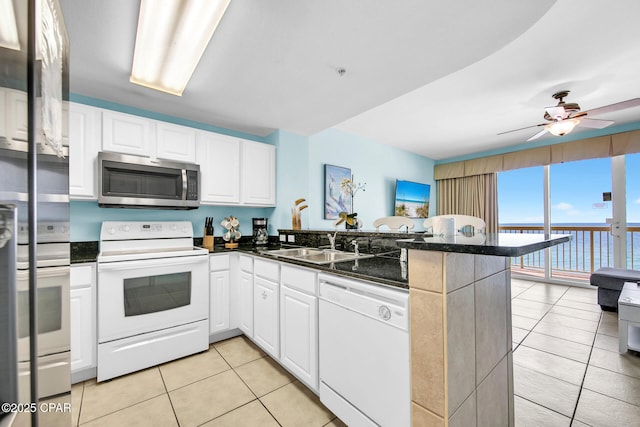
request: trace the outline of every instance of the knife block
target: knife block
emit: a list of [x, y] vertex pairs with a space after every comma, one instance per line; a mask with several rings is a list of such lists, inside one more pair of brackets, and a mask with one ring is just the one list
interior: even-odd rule
[[205, 233], [203, 235], [203, 246], [204, 248], [209, 250], [209, 252], [214, 252], [214, 236], [212, 235], [207, 235], [205, 229]]

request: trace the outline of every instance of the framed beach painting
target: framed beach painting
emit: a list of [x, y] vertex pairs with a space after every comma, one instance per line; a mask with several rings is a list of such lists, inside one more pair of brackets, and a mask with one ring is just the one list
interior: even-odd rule
[[324, 219], [337, 219], [340, 212], [345, 212], [350, 213], [352, 209], [352, 199], [342, 191], [341, 185], [342, 179], [351, 179], [351, 170], [348, 168], [325, 164], [324, 189], [325, 198], [324, 199]]
[[405, 216], [413, 218], [427, 218], [429, 210], [430, 185], [410, 181], [400, 180], [396, 180], [396, 186], [394, 210], [394, 215], [399, 216]]

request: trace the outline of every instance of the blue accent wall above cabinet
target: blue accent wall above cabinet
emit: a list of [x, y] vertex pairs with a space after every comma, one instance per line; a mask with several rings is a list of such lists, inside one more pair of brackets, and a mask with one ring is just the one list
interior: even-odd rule
[[[100, 236], [100, 228], [103, 221], [191, 221], [192, 223], [195, 237], [202, 237], [205, 217], [214, 217], [214, 235], [219, 237], [223, 234], [220, 222], [225, 216], [234, 215], [240, 220], [240, 232], [245, 236], [250, 236], [252, 232], [252, 217], [269, 217], [274, 208], [258, 208], [231, 206], [202, 206], [194, 210], [165, 210], [143, 209], [111, 208], [101, 208], [96, 201], [72, 201], [70, 205], [71, 227], [71, 242], [90, 241], [98, 241]], [[269, 234], [276, 234], [277, 230], [273, 225], [269, 225]]]

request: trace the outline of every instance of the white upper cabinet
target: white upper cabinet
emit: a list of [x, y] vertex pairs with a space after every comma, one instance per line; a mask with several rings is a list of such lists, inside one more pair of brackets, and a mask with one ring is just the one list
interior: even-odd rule
[[249, 205], [274, 206], [276, 198], [276, 153], [275, 146], [246, 140], [242, 140], [241, 155], [241, 199], [243, 203]]
[[8, 137], [15, 140], [26, 141], [28, 140], [28, 105], [26, 92], [14, 90], [8, 90], [7, 97], [7, 129]]
[[157, 121], [156, 126], [157, 139], [156, 142], [156, 157], [159, 159], [172, 160], [190, 163], [196, 163], [196, 133], [195, 129], [164, 122]]
[[[7, 88], [0, 88], [0, 137], [4, 137], [18, 141], [28, 141], [28, 98], [26, 92]], [[42, 99], [37, 96], [35, 108], [35, 128], [40, 131], [35, 133], [36, 142], [42, 144], [44, 141], [44, 135], [42, 131]], [[68, 146], [68, 123], [69, 101], [63, 101], [61, 105], [62, 111], [62, 126], [61, 133], [63, 145]]]
[[101, 110], [96, 108], [71, 102], [69, 114], [69, 194], [72, 199], [97, 199], [97, 155], [100, 149], [101, 141]]
[[240, 145], [238, 139], [227, 136], [203, 131], [197, 133], [197, 146], [198, 158], [201, 169], [201, 204], [238, 204], [240, 200], [240, 177], [239, 173], [240, 157]]
[[153, 134], [155, 130], [154, 121], [149, 119], [137, 116], [105, 110], [103, 113], [102, 128], [102, 150], [107, 151], [150, 157], [152, 144], [151, 141], [155, 139]]
[[[7, 118], [5, 113], [0, 113], [0, 137], [8, 137], [7, 124]], [[2, 111], [8, 111], [7, 96], [5, 88], [0, 88], [0, 106], [2, 109]]]
[[260, 206], [275, 206], [275, 146], [203, 131], [197, 134], [197, 158], [201, 167], [201, 203], [206, 204]]
[[[97, 155], [99, 151], [113, 152], [188, 163], [200, 164], [200, 202], [205, 205], [275, 206], [276, 184], [276, 151], [275, 146], [132, 115], [97, 108], [81, 104], [71, 103], [69, 115], [70, 177], [70, 196], [75, 199], [96, 200], [98, 192], [97, 188], [98, 174]], [[20, 92], [0, 93], [0, 105], [8, 105], [9, 114], [22, 114]], [[8, 122], [5, 132], [17, 139], [26, 138], [26, 127], [18, 120]], [[14, 129], [8, 129], [9, 123], [19, 123]], [[0, 121], [0, 137], [4, 130]], [[3, 104], [2, 95], [7, 96]]]

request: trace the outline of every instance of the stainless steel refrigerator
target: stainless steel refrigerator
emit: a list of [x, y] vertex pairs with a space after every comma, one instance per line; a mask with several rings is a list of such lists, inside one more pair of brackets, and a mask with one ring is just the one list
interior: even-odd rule
[[68, 74], [69, 45], [59, 0], [0, 0], [1, 9], [4, 16], [0, 33], [0, 405], [0, 425], [67, 426], [71, 424], [70, 389], [69, 236], [68, 157]]

